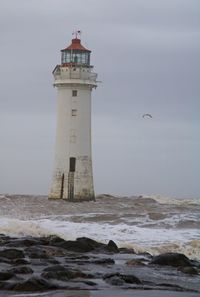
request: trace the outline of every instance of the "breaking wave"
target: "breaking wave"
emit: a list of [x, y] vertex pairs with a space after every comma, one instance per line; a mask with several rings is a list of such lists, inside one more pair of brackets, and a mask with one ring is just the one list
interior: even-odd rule
[[106, 243], [111, 239], [115, 241], [120, 247], [131, 247], [137, 252], [148, 252], [152, 254], [158, 254], [164, 252], [180, 252], [194, 259], [200, 259], [200, 202], [195, 200], [182, 201], [160, 197], [115, 197], [108, 195], [102, 195], [98, 197], [96, 202], [87, 202], [74, 204], [63, 201], [49, 201], [46, 197], [32, 196], [0, 195], [0, 233], [15, 237], [28, 236], [38, 237], [43, 236], [56, 235], [66, 240], [72, 240], [83, 236], [92, 238]]

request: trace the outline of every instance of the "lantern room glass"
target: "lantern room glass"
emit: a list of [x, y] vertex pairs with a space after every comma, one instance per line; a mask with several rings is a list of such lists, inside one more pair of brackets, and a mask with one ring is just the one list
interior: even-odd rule
[[85, 51], [81, 51], [73, 50], [74, 51], [68, 50], [63, 50], [62, 53], [61, 58], [61, 62], [62, 64], [69, 63], [75, 63], [81, 65], [85, 65], [89, 66], [90, 64], [90, 52]]

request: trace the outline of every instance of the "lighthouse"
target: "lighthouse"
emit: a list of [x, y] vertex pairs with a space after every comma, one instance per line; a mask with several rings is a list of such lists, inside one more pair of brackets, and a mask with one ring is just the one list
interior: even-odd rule
[[69, 201], [78, 201], [95, 200], [93, 181], [92, 156], [91, 147], [91, 97], [92, 89], [97, 87], [97, 74], [93, 72], [93, 67], [90, 63], [90, 59], [91, 51], [83, 46], [80, 39], [80, 31], [77, 31], [69, 46], [61, 50], [61, 64], [56, 66], [53, 71], [54, 81], [54, 85], [57, 89], [57, 122], [56, 133], [55, 154], [52, 183], [49, 198], [61, 199], [65, 199]]

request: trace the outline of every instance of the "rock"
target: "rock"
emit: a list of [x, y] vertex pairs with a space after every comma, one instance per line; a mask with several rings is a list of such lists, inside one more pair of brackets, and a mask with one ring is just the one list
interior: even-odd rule
[[115, 242], [111, 240], [110, 240], [106, 247], [106, 248], [109, 252], [118, 253], [119, 253], [119, 250]]
[[0, 274], [0, 281], [8, 280], [11, 279], [14, 275], [14, 273], [10, 271], [1, 271]]
[[92, 261], [91, 262], [91, 263], [103, 265], [110, 265], [111, 263], [111, 265], [115, 264], [115, 261], [113, 259], [109, 258], [103, 258], [105, 259], [100, 259]]
[[142, 260], [138, 259], [132, 259], [130, 260], [129, 260], [125, 263], [129, 266], [145, 266], [145, 265]]
[[69, 272], [65, 271], [51, 271], [47, 272], [44, 272], [41, 274], [42, 278], [49, 279], [55, 279], [61, 281], [67, 281], [73, 278], [71, 274]]
[[80, 237], [82, 238], [77, 238], [76, 242], [80, 245], [83, 250], [92, 251], [98, 249], [104, 248], [106, 245], [102, 243], [96, 241], [92, 239], [85, 237]]
[[8, 259], [11, 259], [24, 258], [25, 256], [23, 251], [16, 249], [7, 249], [0, 251], [0, 257], [4, 257]]
[[45, 272], [50, 272], [48, 271], [52, 272], [53, 270], [53, 272], [60, 271], [66, 271], [66, 268], [64, 266], [60, 265], [56, 265], [48, 267], [43, 270]]
[[127, 283], [132, 284], [142, 284], [142, 283], [136, 276], [132, 275], [122, 275], [122, 279]]
[[0, 257], [0, 263], [4, 263], [11, 264], [12, 262], [13, 261], [3, 257]]
[[124, 279], [122, 279], [118, 276], [116, 275], [111, 276], [113, 277], [107, 278], [105, 279], [107, 283], [108, 283], [114, 286], [120, 286], [124, 285], [125, 282], [122, 280]]
[[25, 250], [27, 254], [30, 257], [28, 258], [35, 259], [49, 259], [49, 257], [46, 252], [46, 251], [43, 247], [39, 246], [33, 247], [34, 246], [30, 247]]
[[22, 292], [30, 291], [32, 292], [37, 291], [41, 291], [53, 289], [57, 289], [59, 287], [55, 285], [53, 285], [45, 280], [41, 278], [35, 277], [33, 277], [25, 281], [15, 284], [12, 289], [15, 291], [24, 291]]
[[84, 273], [79, 270], [70, 270], [60, 265], [56, 265], [54, 266], [48, 267], [43, 270], [42, 277], [48, 279], [54, 279], [58, 280], [67, 281], [71, 279], [78, 278], [90, 278], [93, 276]]
[[10, 270], [10, 272], [14, 273], [15, 274], [28, 274], [33, 273], [33, 271], [31, 267], [23, 266], [19, 267], [21, 266], [17, 267], [15, 267]]
[[10, 282], [0, 282], [0, 290], [12, 290], [14, 286], [14, 284]]
[[164, 265], [176, 267], [192, 266], [190, 260], [184, 254], [176, 253], [166, 253], [153, 257], [153, 260], [149, 263], [151, 264]]
[[96, 249], [103, 248], [107, 245], [100, 243], [99, 243], [89, 238], [83, 237], [81, 238], [77, 238], [77, 240], [75, 241], [62, 241], [64, 240], [54, 242], [54, 245], [64, 248], [70, 251], [82, 253], [94, 251]]
[[63, 256], [63, 251], [58, 249], [53, 251], [52, 246], [54, 246], [65, 249], [66, 250], [75, 252], [84, 253], [94, 251], [104, 251], [115, 252], [113, 253], [119, 252], [119, 250], [117, 246], [113, 241], [109, 241], [108, 245], [101, 243], [89, 238], [85, 237], [78, 238], [74, 241], [66, 241], [63, 239], [56, 236], [52, 236], [48, 238], [48, 246], [50, 246], [49, 253], [50, 254], [54, 253], [55, 257], [57, 252], [58, 253], [62, 256]]
[[11, 264], [16, 265], [26, 265], [31, 263], [27, 260], [22, 258], [18, 258], [20, 259], [16, 259], [12, 260]]
[[62, 257], [66, 255], [66, 250], [63, 249], [63, 248], [51, 246], [45, 247], [47, 246], [43, 247], [43, 251], [45, 252], [47, 256], [51, 257], [55, 256], [56, 257]]
[[130, 248], [121, 247], [123, 248], [119, 248], [119, 252], [125, 254], [135, 254], [135, 253], [134, 249]]
[[12, 238], [8, 236], [1, 234], [0, 235], [0, 245], [2, 246], [6, 246], [9, 242], [13, 242], [11, 241], [16, 239], [14, 238]]
[[50, 259], [49, 258], [48, 263], [56, 265], [61, 263], [57, 260], [55, 259], [54, 259]]
[[198, 270], [196, 268], [189, 266], [190, 267], [185, 266], [187, 267], [178, 267], [178, 270], [186, 274], [193, 275], [197, 275], [198, 274]]
[[40, 240], [38, 237], [38, 239], [30, 237], [31, 238], [24, 238], [14, 239], [6, 244], [6, 246], [19, 247], [24, 247], [35, 246], [39, 244], [40, 244]]
[[112, 274], [108, 274], [104, 275], [103, 279], [107, 282], [113, 285], [121, 285], [125, 283], [132, 284], [142, 284], [142, 283], [137, 277], [133, 275], [129, 275], [117, 273], [110, 273]]
[[67, 242], [65, 240], [57, 236], [53, 235], [54, 236], [47, 237], [47, 239], [45, 240], [47, 240], [49, 245], [58, 246], [56, 245], [60, 246], [60, 244], [64, 244], [62, 243]]
[[98, 285], [94, 282], [90, 281], [84, 281], [86, 280], [82, 281], [82, 283], [83, 283], [90, 286], [94, 286]]

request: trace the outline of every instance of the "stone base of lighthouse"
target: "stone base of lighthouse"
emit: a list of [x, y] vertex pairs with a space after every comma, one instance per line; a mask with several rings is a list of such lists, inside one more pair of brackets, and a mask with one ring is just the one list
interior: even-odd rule
[[[86, 156], [79, 156], [75, 157], [71, 157], [66, 167], [69, 168], [69, 171], [65, 171], [59, 170], [56, 171], [53, 177], [54, 182], [50, 193], [48, 198], [57, 199], [63, 199], [74, 202], [83, 201], [95, 201], [95, 196], [93, 187], [92, 166], [92, 161]], [[75, 171], [75, 167], [78, 169]]]

